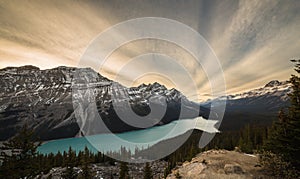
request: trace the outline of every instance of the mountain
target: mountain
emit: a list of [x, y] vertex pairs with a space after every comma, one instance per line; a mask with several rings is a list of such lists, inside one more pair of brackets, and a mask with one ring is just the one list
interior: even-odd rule
[[[113, 132], [121, 132], [139, 129], [140, 127], [132, 126], [127, 124], [119, 118], [119, 113], [125, 110], [124, 105], [129, 104], [133, 111], [140, 116], [144, 117], [145, 123], [158, 125], [162, 125], [181, 118], [193, 118], [199, 116], [208, 117], [210, 110], [211, 104], [217, 105], [219, 100], [227, 100], [227, 104], [225, 114], [220, 127], [221, 130], [232, 130], [239, 129], [246, 124], [253, 123], [260, 125], [269, 125], [277, 117], [278, 111], [282, 108], [286, 108], [289, 104], [288, 94], [292, 90], [291, 85], [287, 82], [271, 81], [263, 87], [239, 94], [230, 95], [205, 102], [201, 106], [194, 102], [190, 101], [176, 89], [168, 89], [159, 83], [145, 84], [135, 87], [127, 88], [118, 83], [104, 77], [90, 68], [57, 67], [52, 69], [42, 70], [33, 66], [24, 66], [22, 67], [8, 67], [0, 70], [0, 140], [5, 140], [15, 135], [19, 128], [26, 123], [30, 125], [41, 140], [46, 140], [70, 137], [81, 135], [75, 111], [84, 111], [80, 116], [85, 116], [92, 118], [90, 113], [86, 111], [86, 106], [79, 100], [91, 97], [92, 96], [82, 96], [82, 91], [86, 95], [86, 89], [93, 90], [93, 99], [96, 105], [96, 110], [107, 127]], [[150, 106], [158, 109], [166, 107], [166, 112], [160, 121], [148, 115], [151, 111]]]
[[[91, 113], [86, 110], [86, 101], [91, 105], [94, 101], [96, 105], [96, 110], [105, 124], [111, 132], [121, 132], [139, 129], [139, 127], [133, 126], [127, 124], [119, 118], [117, 111], [124, 111], [124, 104], [129, 104], [133, 111], [138, 115], [144, 117], [145, 122], [158, 125], [162, 125], [181, 118], [193, 118], [200, 115], [206, 118], [209, 114], [209, 108], [203, 108], [198, 104], [190, 101], [176, 89], [168, 89], [164, 86], [158, 83], [148, 84], [143, 84], [137, 87], [127, 88], [118, 83], [104, 77], [90, 68], [85, 68], [59, 67], [51, 69], [43, 70], [33, 66], [24, 66], [22, 67], [8, 67], [0, 70], [0, 140], [5, 140], [15, 135], [19, 128], [26, 123], [33, 128], [37, 136], [42, 140], [46, 140], [70, 137], [81, 135], [76, 114], [90, 118], [95, 118]], [[159, 109], [165, 106], [166, 110], [160, 121], [152, 117], [147, 116], [151, 111], [150, 105]], [[185, 111], [180, 115], [180, 111]], [[90, 96], [93, 100], [89, 101]]]
[[286, 81], [279, 82], [278, 80], [273, 80], [266, 84], [265, 86], [245, 92], [243, 93], [225, 96], [205, 102], [203, 106], [210, 106], [211, 104], [218, 105], [218, 102], [222, 100], [226, 100], [226, 109], [225, 114], [220, 127], [221, 131], [224, 130], [234, 130], [239, 129], [246, 124], [265, 125], [270, 125], [273, 120], [277, 118], [279, 110], [284, 109], [288, 107], [290, 103], [288, 94], [292, 92], [292, 88], [290, 82]]

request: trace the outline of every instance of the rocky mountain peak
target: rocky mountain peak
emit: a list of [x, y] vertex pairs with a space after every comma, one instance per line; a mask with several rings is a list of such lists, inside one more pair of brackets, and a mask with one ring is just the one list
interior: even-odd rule
[[31, 65], [24, 65], [26, 66], [16, 67], [8, 67], [1, 69], [0, 70], [0, 74], [17, 74], [28, 73], [37, 71], [41, 70], [39, 68]]
[[179, 118], [180, 109], [184, 104], [189, 111], [187, 118], [199, 117], [199, 105], [189, 101], [177, 90], [169, 90], [164, 86], [156, 82], [148, 85], [143, 84], [137, 87], [128, 88], [118, 83], [104, 77], [97, 72], [90, 68], [78, 68], [61, 66], [51, 69], [42, 70], [33, 66], [24, 66], [22, 67], [10, 67], [0, 70], [0, 124], [5, 127], [0, 130], [0, 140], [6, 139], [14, 135], [18, 128], [25, 123], [30, 123], [30, 126], [35, 129], [41, 139], [52, 139], [68, 137], [74, 137], [79, 131], [74, 112], [75, 107], [83, 107], [79, 101], [84, 97], [89, 97], [81, 95], [87, 95], [86, 90], [92, 91], [93, 95], [90, 99], [96, 102], [97, 108], [101, 118], [107, 122], [113, 132], [122, 132], [136, 129], [127, 125], [120, 120], [115, 112], [115, 107], [111, 103], [116, 100], [122, 111], [123, 107], [123, 102], [129, 102], [133, 110], [138, 114], [144, 116], [150, 112], [150, 102], [158, 106], [169, 106], [166, 114], [163, 118], [161, 124], [168, 123]]
[[280, 82], [277, 80], [273, 80], [271, 81], [264, 86], [267, 87], [271, 87], [278, 86], [282, 84], [282, 82]]

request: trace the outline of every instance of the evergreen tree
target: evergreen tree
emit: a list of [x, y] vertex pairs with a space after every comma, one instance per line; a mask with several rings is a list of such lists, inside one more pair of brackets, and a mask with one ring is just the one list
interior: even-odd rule
[[[289, 79], [292, 84], [293, 91], [290, 95], [291, 105], [289, 109], [289, 112], [288, 117], [289, 115], [287, 130], [287, 136], [290, 137], [287, 144], [288, 148], [285, 150], [287, 150], [284, 155], [285, 155], [286, 159], [292, 163], [296, 168], [299, 172], [300, 170], [300, 119], [300, 77], [296, 75], [291, 75], [293, 76]], [[295, 70], [299, 75], [300, 73], [300, 60], [293, 60], [291, 61], [295, 63]]]
[[[269, 136], [264, 148], [269, 151], [281, 156], [283, 160], [290, 163], [296, 170], [300, 171], [300, 144], [299, 146], [300, 140], [300, 78], [296, 75], [292, 75], [290, 79], [291, 85], [292, 83], [293, 92], [289, 95], [290, 99], [291, 105], [288, 110], [288, 112], [286, 115], [282, 110], [279, 114], [279, 120], [273, 124], [272, 128], [271, 128]], [[300, 60], [292, 60], [295, 64], [295, 70], [299, 75], [300, 71]]]
[[39, 144], [34, 142], [33, 134], [33, 130], [29, 129], [28, 125], [26, 123], [21, 129], [19, 133], [14, 137], [7, 142], [5, 142], [1, 148], [1, 154], [2, 164], [0, 170], [0, 178], [19, 178], [32, 177], [38, 174], [38, 167], [37, 162], [34, 161], [34, 158], [37, 154], [37, 148]]
[[271, 151], [276, 154], [279, 154], [284, 151], [286, 147], [285, 145], [287, 142], [287, 134], [288, 116], [281, 110], [279, 113], [278, 117], [278, 121], [273, 122], [273, 124], [269, 132], [268, 139], [265, 144], [264, 149], [268, 151]]
[[60, 151], [55, 155], [54, 161], [55, 159], [55, 161], [54, 164], [55, 162], [54, 166], [59, 167], [61, 167], [63, 164], [63, 157]]
[[145, 164], [144, 171], [144, 177], [142, 178], [147, 179], [152, 179], [153, 177], [151, 168], [148, 162]]
[[88, 179], [92, 178], [92, 174], [90, 170], [89, 165], [91, 162], [91, 158], [90, 153], [87, 147], [85, 147], [83, 156], [81, 160], [82, 169], [82, 173], [80, 178]]
[[120, 166], [119, 179], [129, 179], [130, 178], [129, 175], [129, 170], [126, 162], [121, 162]]
[[76, 165], [76, 154], [71, 148], [71, 146], [68, 151], [66, 163], [66, 169], [63, 174], [62, 177], [68, 179], [73, 179], [77, 178], [77, 174], [74, 170], [74, 168]]

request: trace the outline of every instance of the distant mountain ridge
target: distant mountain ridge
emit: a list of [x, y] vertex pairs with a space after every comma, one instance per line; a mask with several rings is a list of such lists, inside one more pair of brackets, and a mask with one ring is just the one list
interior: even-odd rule
[[287, 108], [290, 104], [288, 93], [289, 95], [292, 91], [291, 84], [287, 81], [283, 81], [273, 80], [266, 84], [265, 86], [242, 93], [238, 94], [230, 95], [207, 101], [204, 104], [209, 107], [213, 101], [216, 106], [220, 100], [226, 100], [226, 109], [225, 113], [220, 129], [223, 130], [234, 130], [239, 129], [246, 124], [265, 125], [270, 125], [273, 120], [277, 119], [278, 114], [279, 110]]
[[[134, 112], [141, 116], [145, 116], [150, 112], [149, 101], [154, 101], [154, 104], [160, 106], [161, 101], [166, 102], [167, 106], [166, 112], [162, 119], [158, 124], [162, 125], [178, 119], [181, 109], [188, 111], [182, 118], [193, 118], [200, 115], [207, 118], [209, 114], [209, 110], [202, 107], [199, 114], [200, 105], [190, 101], [176, 89], [168, 89], [164, 86], [158, 83], [148, 84], [143, 84], [137, 87], [127, 88], [118, 83], [104, 77], [90, 68], [59, 67], [51, 69], [43, 70], [33, 66], [24, 66], [22, 67], [8, 67], [0, 70], [0, 140], [5, 140], [14, 135], [17, 131], [24, 123], [28, 123], [42, 140], [46, 140], [69, 137], [73, 137], [80, 134], [79, 129], [74, 112], [72, 99], [76, 101], [76, 96], [72, 95], [72, 89], [83, 89], [89, 87], [93, 87], [95, 92], [95, 100], [98, 112], [106, 125], [113, 132], [121, 132], [138, 129], [125, 123], [118, 117], [112, 104], [113, 96], [117, 96], [116, 103], [120, 102], [125, 100], [129, 102]], [[80, 75], [80, 78], [73, 78], [76, 73]]]
[[280, 100], [284, 101], [288, 101], [288, 95], [291, 91], [292, 89], [291, 85], [288, 81], [284, 81], [280, 82], [277, 80], [272, 80], [263, 87], [251, 90], [243, 93], [231, 95], [227, 96], [227, 100], [235, 100], [243, 98], [261, 97], [263, 96], [265, 97], [276, 96], [280, 97]]

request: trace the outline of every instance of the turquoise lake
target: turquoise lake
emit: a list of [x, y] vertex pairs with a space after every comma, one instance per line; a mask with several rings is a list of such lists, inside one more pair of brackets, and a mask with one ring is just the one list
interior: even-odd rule
[[86, 145], [93, 153], [99, 151], [105, 153], [109, 151], [113, 151], [118, 152], [122, 146], [133, 151], [137, 148], [141, 149], [145, 149], [163, 140], [169, 139], [185, 133], [187, 131], [195, 128], [195, 124], [199, 125], [199, 121], [205, 128], [207, 125], [207, 120], [197, 118], [195, 119], [191, 119], [174, 121], [168, 124], [160, 126], [153, 127], [146, 129], [127, 132], [116, 134], [101, 134], [90, 136], [74, 138], [69, 138], [50, 141], [45, 143], [38, 148], [38, 152], [44, 154], [61, 152], [68, 151], [69, 147], [72, 147], [73, 150], [79, 151], [84, 150]]

